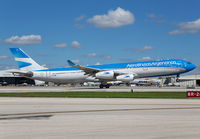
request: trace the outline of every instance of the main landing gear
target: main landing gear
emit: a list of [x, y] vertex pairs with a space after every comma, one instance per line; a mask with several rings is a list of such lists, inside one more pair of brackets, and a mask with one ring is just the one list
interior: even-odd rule
[[180, 81], [179, 76], [180, 78], [180, 74], [177, 74], [176, 81], [177, 82], [179, 82]]
[[99, 86], [101, 89], [105, 87], [105, 88], [109, 88], [111, 86], [108, 84], [100, 84]]

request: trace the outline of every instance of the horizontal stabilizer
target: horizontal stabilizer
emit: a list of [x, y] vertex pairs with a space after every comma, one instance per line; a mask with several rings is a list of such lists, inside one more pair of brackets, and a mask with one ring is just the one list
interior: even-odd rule
[[14, 76], [19, 76], [28, 77], [32, 77], [33, 76], [33, 72], [29, 71], [15, 70], [10, 70], [6, 72], [12, 73]]
[[77, 65], [70, 60], [67, 60], [68, 64], [71, 66]]

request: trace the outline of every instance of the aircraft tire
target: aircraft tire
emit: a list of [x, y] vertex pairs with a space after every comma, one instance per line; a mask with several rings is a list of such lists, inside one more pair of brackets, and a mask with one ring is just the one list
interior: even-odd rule
[[105, 85], [101, 84], [99, 86], [101, 90], [104, 86]]
[[107, 84], [107, 85], [104, 86], [107, 88], [109, 88], [111, 86]]

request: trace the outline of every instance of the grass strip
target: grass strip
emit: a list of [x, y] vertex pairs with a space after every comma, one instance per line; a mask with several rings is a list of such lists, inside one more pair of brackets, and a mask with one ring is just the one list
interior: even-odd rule
[[25, 92], [21, 93], [0, 93], [0, 97], [60, 97], [77, 98], [161, 98], [176, 99], [180, 99], [187, 98], [186, 93], [187, 92], [133, 92], [135, 93], [127, 92]]

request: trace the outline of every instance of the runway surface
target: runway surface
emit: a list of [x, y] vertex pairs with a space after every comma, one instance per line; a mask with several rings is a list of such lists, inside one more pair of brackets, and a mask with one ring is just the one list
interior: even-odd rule
[[[30, 87], [31, 86], [23, 87], [8, 86], [6, 87], [0, 87], [0, 93], [4, 93], [20, 92], [64, 92], [75, 91], [82, 92], [86, 91], [105, 92], [129, 92], [131, 91], [131, 87], [126, 87], [122, 86], [118, 87], [113, 86], [108, 89], [100, 89], [97, 87], [49, 87], [36, 87], [38, 86]], [[173, 92], [186, 92], [187, 90], [186, 88], [176, 87], [161, 87], [163, 88], [155, 87], [133, 87], [133, 90], [136, 92]], [[196, 88], [196, 90], [200, 90], [200, 88]]]
[[15, 138], [23, 139], [32, 138], [42, 139], [69, 138], [125, 138], [199, 138], [200, 134], [199, 130], [200, 128], [200, 122], [199, 118], [200, 112], [200, 101], [195, 99], [135, 99], [87, 98], [11, 98], [0, 98], [0, 138], [6, 139]]

